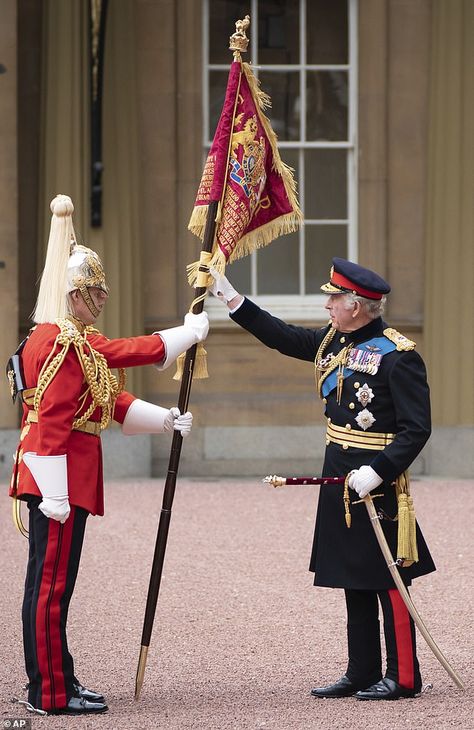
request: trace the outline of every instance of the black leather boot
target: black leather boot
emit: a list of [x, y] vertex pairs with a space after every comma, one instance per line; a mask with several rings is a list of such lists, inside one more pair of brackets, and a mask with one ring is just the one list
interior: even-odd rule
[[385, 677], [377, 683], [363, 690], [358, 691], [355, 695], [356, 698], [360, 700], [396, 700], [402, 698], [413, 698], [421, 690], [416, 688], [410, 689], [403, 687], [393, 680], [389, 678]]
[[104, 703], [96, 703], [90, 702], [80, 697], [72, 697], [69, 701], [66, 707], [48, 711], [48, 714], [55, 715], [73, 715], [98, 714], [104, 713], [108, 710], [108, 706]]
[[311, 690], [311, 695], [320, 698], [340, 698], [354, 695], [363, 685], [352, 682], [345, 674], [336, 682], [334, 684], [323, 687], [318, 687]]

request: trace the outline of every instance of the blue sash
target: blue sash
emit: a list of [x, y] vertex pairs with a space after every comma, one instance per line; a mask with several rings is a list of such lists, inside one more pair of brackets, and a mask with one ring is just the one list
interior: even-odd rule
[[[358, 344], [354, 349], [362, 352], [362, 359], [364, 351], [369, 356], [373, 354], [373, 347], [377, 348], [377, 355], [381, 355], [382, 357], [396, 349], [396, 344], [384, 336], [373, 338], [363, 343]], [[337, 376], [338, 368], [335, 368], [325, 380], [321, 390], [323, 397], [326, 397], [337, 386]], [[354, 369], [344, 367], [343, 377], [348, 378], [356, 372], [364, 372], [363, 367]], [[366, 373], [370, 374], [369, 369]]]

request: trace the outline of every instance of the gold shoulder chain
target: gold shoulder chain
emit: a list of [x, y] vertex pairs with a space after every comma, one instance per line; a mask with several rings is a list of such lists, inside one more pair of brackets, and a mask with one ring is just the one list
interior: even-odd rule
[[[85, 340], [85, 336], [81, 334], [72, 322], [67, 319], [57, 319], [56, 323], [60, 330], [56, 338], [51, 351], [42, 368], [39, 375], [33, 404], [35, 412], [38, 412], [40, 403], [45, 391], [55, 377], [65, 358], [71, 344]], [[57, 354], [53, 356], [57, 346], [62, 347]]]
[[[338, 367], [341, 374], [347, 359], [348, 353], [352, 346], [351, 342], [344, 348], [326, 364], [322, 368], [321, 362], [327, 348], [332, 341], [336, 333], [336, 329], [332, 327], [325, 336], [317, 352], [315, 360], [315, 376], [317, 391], [320, 398], [322, 398], [322, 386], [327, 377]], [[341, 385], [338, 379], [338, 400]]]
[[[52, 350], [40, 373], [34, 401], [34, 410], [38, 412], [41, 399], [46, 389], [54, 378], [62, 364], [71, 345], [75, 348], [88, 388], [82, 395], [79, 410], [89, 392], [93, 400], [87, 410], [79, 417], [74, 419], [73, 428], [83, 425], [89, 418], [97, 407], [101, 407], [101, 417], [100, 426], [103, 431], [109, 424], [113, 414], [113, 410], [116, 399], [125, 386], [125, 370], [120, 368], [118, 380], [110, 371], [105, 356], [93, 349], [87, 341], [87, 329], [81, 334], [69, 319], [58, 319], [56, 323], [60, 329]], [[62, 349], [53, 357], [51, 356], [58, 344]]]

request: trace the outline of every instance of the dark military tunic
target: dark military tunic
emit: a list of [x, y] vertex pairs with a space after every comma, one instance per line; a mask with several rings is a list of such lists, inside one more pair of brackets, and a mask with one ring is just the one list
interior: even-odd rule
[[[384, 516], [381, 523], [392, 553], [396, 557], [398, 528], [396, 492], [392, 482], [409, 467], [428, 439], [431, 431], [429, 391], [424, 363], [415, 351], [394, 351], [383, 354], [376, 373], [355, 372], [344, 378], [339, 405], [335, 386], [325, 397], [325, 414], [332, 424], [357, 434], [374, 432], [395, 434], [395, 439], [382, 450], [348, 447], [335, 443], [327, 443], [322, 476], [346, 476], [348, 472], [368, 463], [385, 482], [371, 493], [380, 495], [373, 502]], [[385, 590], [395, 586], [379, 547], [364, 504], [351, 505], [352, 525], [347, 529], [344, 515], [343, 486], [322, 486], [319, 498], [310, 568], [315, 574], [315, 585], [351, 589]], [[230, 317], [269, 347], [289, 356], [313, 362], [320, 346], [331, 326], [316, 330], [287, 324], [247, 300]], [[324, 355], [336, 354], [350, 343], [355, 347], [376, 338], [384, 337], [383, 332], [387, 326], [380, 317], [354, 332], [335, 334]], [[434, 571], [435, 567], [422, 533], [417, 524], [417, 537], [419, 561], [410, 567], [400, 569], [404, 582], [409, 586], [413, 578]], [[364, 405], [373, 423], [364, 430], [355, 419], [365, 408], [357, 394], [365, 385], [372, 391], [371, 401]], [[351, 503], [360, 499], [355, 491], [350, 490]]]

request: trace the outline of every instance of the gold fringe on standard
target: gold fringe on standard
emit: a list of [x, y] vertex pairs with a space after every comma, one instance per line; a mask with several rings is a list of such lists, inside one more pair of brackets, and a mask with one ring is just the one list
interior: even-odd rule
[[416, 538], [416, 517], [412, 498], [410, 494], [410, 490], [408, 472], [403, 472], [398, 478], [396, 482], [396, 490], [398, 506], [398, 534], [397, 559], [402, 561], [403, 567], [408, 567], [418, 560], [418, 554]]
[[296, 194], [296, 183], [293, 173], [293, 169], [281, 160], [277, 144], [277, 136], [272, 128], [269, 120], [262, 111], [271, 106], [271, 101], [269, 96], [261, 90], [259, 81], [253, 73], [249, 64], [243, 62], [242, 67], [253, 97], [257, 102], [257, 110], [261, 123], [270, 142], [273, 154], [273, 168], [281, 175], [288, 198], [294, 212], [291, 214], [294, 218], [297, 226], [301, 224], [303, 216], [299, 206]]
[[[300, 219], [296, 213], [292, 212], [284, 215], [259, 227], [242, 237], [230, 255], [227, 262], [224, 254], [218, 246], [214, 243], [214, 249], [208, 264], [209, 268], [213, 268], [222, 276], [225, 272], [226, 264], [236, 261], [252, 253], [256, 250], [266, 246], [279, 236], [297, 231], [300, 226]], [[187, 265], [188, 281], [191, 286], [197, 286], [197, 280], [200, 260]], [[207, 206], [197, 206], [194, 210], [188, 228], [198, 235], [200, 235], [191, 225], [195, 211], [199, 210], [199, 215], [207, 214]]]

